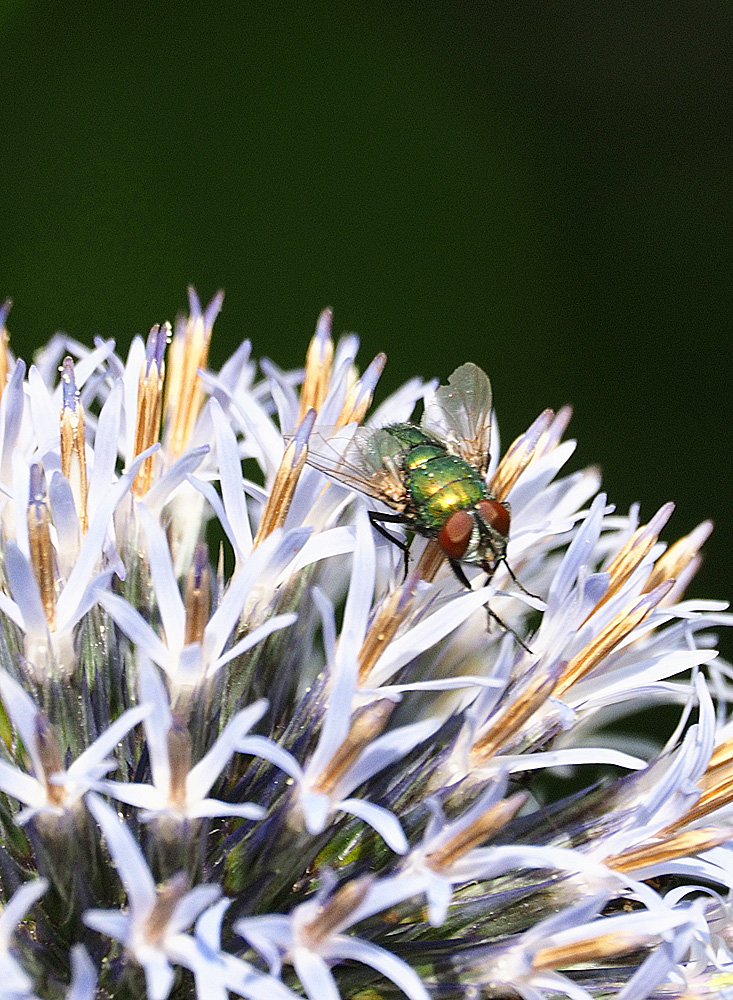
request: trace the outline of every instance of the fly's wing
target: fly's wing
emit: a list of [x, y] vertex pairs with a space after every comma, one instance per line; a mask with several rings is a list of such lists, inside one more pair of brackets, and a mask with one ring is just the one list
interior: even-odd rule
[[404, 508], [405, 490], [401, 469], [401, 460], [406, 450], [404, 443], [400, 441], [385, 428], [361, 428], [350, 425], [340, 428], [322, 428], [310, 434], [306, 462], [323, 473], [354, 489], [377, 499], [398, 510]]
[[440, 438], [452, 453], [463, 459], [485, 474], [488, 467], [491, 429], [492, 395], [490, 382], [485, 373], [473, 363], [466, 363], [454, 371], [446, 385], [440, 386], [425, 410], [421, 423], [422, 428]]

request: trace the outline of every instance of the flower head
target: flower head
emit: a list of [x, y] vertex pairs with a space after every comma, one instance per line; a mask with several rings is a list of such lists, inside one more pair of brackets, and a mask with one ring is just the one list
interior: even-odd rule
[[[477, 1000], [494, 996], [649, 999], [720, 996], [733, 967], [730, 912], [733, 886], [733, 722], [729, 714], [731, 668], [717, 656], [715, 632], [732, 622], [723, 603], [684, 597], [711, 527], [707, 522], [668, 548], [664, 542], [671, 503], [643, 524], [637, 508], [618, 513], [601, 490], [597, 469], [564, 472], [575, 445], [564, 438], [571, 412], [544, 410], [506, 450], [500, 449], [488, 378], [466, 363], [442, 386], [415, 378], [368, 415], [385, 355], [358, 371], [356, 336], [333, 342], [331, 310], [321, 313], [303, 371], [285, 372], [242, 345], [218, 373], [206, 368], [221, 292], [205, 307], [191, 289], [188, 315], [134, 340], [125, 360], [102, 340], [91, 350], [57, 336], [29, 369], [7, 351], [7, 302], [0, 310], [0, 940], [1, 994], [10, 998], [210, 999]], [[661, 737], [621, 724], [640, 709], [663, 706], [674, 721]]]

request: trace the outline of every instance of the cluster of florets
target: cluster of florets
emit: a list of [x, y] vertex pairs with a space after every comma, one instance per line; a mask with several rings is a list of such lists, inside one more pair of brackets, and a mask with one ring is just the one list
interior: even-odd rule
[[[81, 1000], [108, 997], [352, 1000], [510, 997], [716, 997], [729, 981], [733, 737], [726, 721], [730, 668], [717, 657], [711, 628], [729, 623], [721, 603], [683, 599], [709, 524], [668, 548], [658, 540], [672, 505], [640, 526], [636, 509], [620, 515], [607, 503], [594, 468], [563, 474], [574, 444], [563, 439], [570, 413], [545, 411], [502, 455], [495, 430], [483, 475], [489, 501], [507, 514], [489, 579], [464, 560], [458, 580], [435, 536], [397, 523], [397, 547], [369, 524], [379, 491], [328, 478], [308, 460], [310, 446], [414, 419], [416, 406], [435, 413], [437, 384], [414, 379], [366, 418], [384, 357], [357, 373], [355, 336], [331, 342], [329, 311], [320, 317], [303, 372], [282, 372], [269, 361], [255, 365], [245, 342], [217, 375], [207, 369], [208, 346], [221, 294], [204, 311], [191, 291], [189, 316], [134, 340], [125, 362], [102, 340], [92, 349], [55, 337], [29, 370], [9, 353], [2, 308], [0, 423], [0, 997]], [[610, 723], [660, 702], [678, 711], [662, 747], [644, 735], [620, 737]]]

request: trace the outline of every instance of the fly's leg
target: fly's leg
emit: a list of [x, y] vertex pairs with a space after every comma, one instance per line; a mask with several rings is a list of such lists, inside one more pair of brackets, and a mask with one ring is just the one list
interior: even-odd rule
[[502, 561], [513, 583], [526, 595], [538, 599], [542, 598], [526, 589], [518, 579], [505, 557], [500, 561]]
[[450, 565], [454, 574], [461, 584], [468, 590], [472, 590], [471, 584], [465, 574], [459, 561], [454, 559], [449, 559]]
[[384, 523], [404, 524], [407, 523], [402, 515], [395, 513], [385, 513], [374, 511], [368, 511], [369, 520], [371, 524], [382, 536], [395, 545], [403, 552], [404, 560], [404, 578], [407, 577], [409, 566], [409, 546], [407, 542], [390, 532], [384, 527]]
[[[503, 630], [511, 633], [517, 642], [523, 649], [531, 654], [531, 650], [524, 642], [519, 635], [498, 616], [495, 612], [491, 610], [487, 603], [486, 608], [488, 619], [488, 628], [490, 629], [492, 621], [496, 622]], [[457, 578], [468, 590], [472, 590], [471, 584], [465, 574], [460, 563], [457, 560], [451, 559], [449, 561], [454, 574]], [[483, 585], [486, 586], [491, 582], [491, 574], [488, 573]]]

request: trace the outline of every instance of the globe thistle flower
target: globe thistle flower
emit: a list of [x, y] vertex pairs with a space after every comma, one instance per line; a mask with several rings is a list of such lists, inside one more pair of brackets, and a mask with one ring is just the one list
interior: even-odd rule
[[[732, 623], [724, 603], [686, 598], [710, 524], [669, 546], [659, 539], [673, 511], [667, 503], [646, 524], [608, 503], [595, 468], [564, 472], [575, 445], [564, 437], [571, 412], [546, 410], [502, 452], [487, 378], [466, 364], [443, 387], [415, 378], [368, 414], [385, 355], [358, 371], [356, 337], [332, 341], [330, 310], [321, 314], [301, 372], [283, 371], [242, 344], [218, 373], [208, 369], [208, 349], [223, 295], [203, 307], [190, 289], [188, 315], [134, 340], [124, 360], [110, 340], [84, 346], [57, 335], [29, 368], [9, 352], [6, 302], [0, 313], [0, 997], [256, 1000], [477, 1000], [494, 997], [649, 1000], [725, 996], [733, 979], [731, 912], [733, 822], [731, 668], [716, 655], [716, 630]], [[660, 738], [619, 725], [641, 709], [664, 705], [676, 722]], [[405, 486], [414, 446], [433, 448], [443, 483]], [[428, 501], [459, 482], [477, 493], [430, 522]]]

